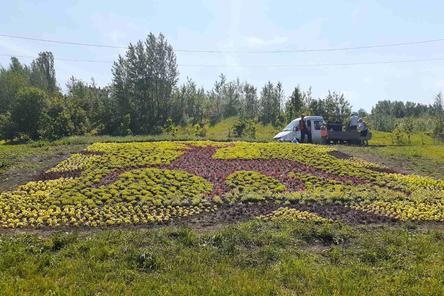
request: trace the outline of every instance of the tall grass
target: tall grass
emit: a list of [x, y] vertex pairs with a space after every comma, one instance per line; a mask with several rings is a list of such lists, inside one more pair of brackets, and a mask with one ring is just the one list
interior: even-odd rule
[[0, 234], [0, 287], [2, 295], [169, 295], [444, 295], [443, 277], [444, 269], [444, 234], [442, 229], [424, 231], [406, 226], [347, 226], [339, 224], [287, 223], [272, 223], [250, 222], [242, 225], [225, 226], [220, 229], [200, 232], [186, 228], [169, 227], [147, 230], [142, 229], [109, 230], [90, 233], [53, 233], [49, 235], [17, 234]]

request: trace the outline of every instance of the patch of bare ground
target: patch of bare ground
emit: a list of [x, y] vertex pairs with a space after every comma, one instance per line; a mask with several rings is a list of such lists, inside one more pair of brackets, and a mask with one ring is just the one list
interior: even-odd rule
[[354, 157], [358, 158], [385, 166], [387, 168], [368, 168], [374, 171], [385, 173], [393, 173], [408, 174], [413, 173], [405, 169], [401, 164], [390, 161], [382, 157], [376, 156], [378, 155], [352, 152], [354, 153], [344, 152], [339, 150], [328, 152], [331, 156], [341, 159], [351, 159]]
[[12, 190], [18, 185], [20, 185], [30, 181], [38, 179], [45, 171], [54, 166], [61, 161], [69, 157], [71, 154], [81, 152], [87, 145], [58, 145], [60, 146], [38, 147], [34, 148], [35, 150], [28, 156], [26, 156], [22, 159], [18, 160], [4, 172], [0, 174], [0, 191]]

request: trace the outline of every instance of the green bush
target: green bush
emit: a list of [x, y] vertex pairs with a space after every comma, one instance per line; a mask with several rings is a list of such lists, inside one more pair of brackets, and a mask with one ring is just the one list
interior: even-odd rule
[[242, 118], [235, 122], [231, 129], [230, 133], [232, 137], [240, 138], [243, 137], [255, 138], [256, 136], [256, 125], [254, 121], [249, 119], [244, 119]]

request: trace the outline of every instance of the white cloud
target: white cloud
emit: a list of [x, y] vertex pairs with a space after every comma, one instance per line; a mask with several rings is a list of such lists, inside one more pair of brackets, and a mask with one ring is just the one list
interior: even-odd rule
[[269, 46], [285, 44], [288, 40], [288, 38], [284, 36], [277, 36], [273, 38], [269, 39], [266, 39], [254, 36], [251, 36], [246, 38], [246, 42], [248, 46], [253, 47]]

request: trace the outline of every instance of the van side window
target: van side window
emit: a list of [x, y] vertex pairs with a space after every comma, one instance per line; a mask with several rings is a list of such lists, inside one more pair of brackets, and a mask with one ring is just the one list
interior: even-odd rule
[[321, 128], [321, 123], [323, 122], [319, 121], [314, 121], [314, 126], [315, 130], [320, 130]]

